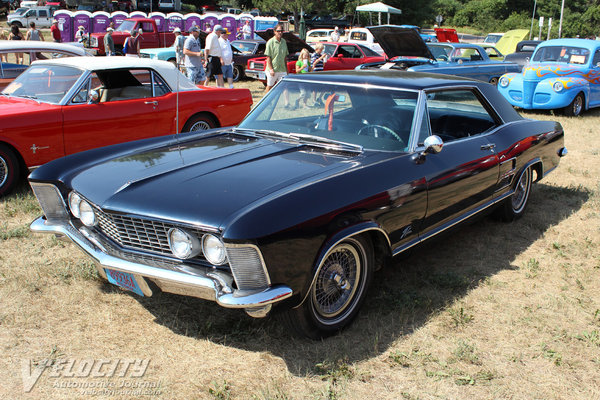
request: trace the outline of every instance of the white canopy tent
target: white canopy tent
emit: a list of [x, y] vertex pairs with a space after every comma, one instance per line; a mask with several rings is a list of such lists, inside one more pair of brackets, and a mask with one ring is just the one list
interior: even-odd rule
[[381, 2], [376, 2], [374, 3], [357, 6], [356, 9], [357, 12], [369, 12], [369, 19], [371, 26], [372, 24], [371, 17], [371, 13], [375, 12], [378, 13], [378, 24], [381, 25], [381, 13], [387, 13], [387, 24], [391, 23], [390, 22], [390, 14], [402, 14], [401, 10], [391, 6], [385, 4]]

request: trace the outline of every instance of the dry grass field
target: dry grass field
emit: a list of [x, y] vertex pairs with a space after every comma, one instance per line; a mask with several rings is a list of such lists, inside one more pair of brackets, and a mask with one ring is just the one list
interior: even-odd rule
[[[543, 113], [526, 113], [527, 118], [559, 120], [564, 125], [569, 153], [554, 172], [534, 186], [527, 212], [522, 219], [508, 225], [485, 217], [394, 261], [392, 266], [377, 273], [366, 304], [353, 325], [338, 335], [318, 343], [289, 336], [274, 317], [256, 321], [240, 312], [223, 309], [212, 303], [168, 294], [145, 299], [122, 291], [100, 280], [91, 262], [72, 245], [29, 232], [28, 224], [41, 213], [27, 184], [0, 201], [0, 343], [0, 399], [123, 398], [228, 399], [600, 399], [600, 111], [595, 110], [575, 119]], [[123, 376], [95, 377], [86, 370], [86, 359], [96, 364], [144, 358], [150, 361], [143, 377]], [[47, 358], [64, 369], [46, 368], [30, 392], [24, 392], [24, 378]], [[262, 85], [247, 81], [237, 86], [250, 86], [256, 99], [262, 95]], [[133, 392], [123, 391], [120, 385], [133, 386]], [[72, 369], [59, 362], [73, 360]]]

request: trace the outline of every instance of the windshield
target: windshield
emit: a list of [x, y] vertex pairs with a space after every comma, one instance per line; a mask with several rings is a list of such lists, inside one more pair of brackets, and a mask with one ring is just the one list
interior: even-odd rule
[[454, 49], [450, 46], [444, 46], [427, 44], [427, 46], [432, 54], [437, 60], [441, 60], [445, 61], [449, 60], [453, 50]]
[[58, 104], [84, 72], [72, 67], [53, 65], [35, 65], [30, 67], [24, 72], [8, 86], [1, 93], [19, 97], [27, 97], [46, 102]]
[[256, 45], [255, 43], [249, 42], [234, 41], [231, 43], [232, 47], [235, 47], [239, 52], [247, 54], [253, 54], [255, 49]]
[[533, 62], [551, 62], [558, 63], [581, 64], [586, 64], [588, 60], [590, 52], [588, 49], [566, 46], [545, 46], [538, 48], [533, 57]]
[[311, 136], [316, 140], [333, 140], [373, 150], [406, 151], [409, 141], [418, 94], [414, 92], [387, 88], [381, 89], [372, 87], [303, 81], [302, 82], [286, 79], [271, 90], [268, 94], [242, 122], [238, 128], [259, 131], [268, 131], [286, 135], [303, 134], [303, 138], [307, 140]]
[[124, 20], [119, 26], [116, 30], [116, 31], [121, 32], [131, 32], [132, 29], [134, 29], [136, 23], [137, 22], [133, 21]]

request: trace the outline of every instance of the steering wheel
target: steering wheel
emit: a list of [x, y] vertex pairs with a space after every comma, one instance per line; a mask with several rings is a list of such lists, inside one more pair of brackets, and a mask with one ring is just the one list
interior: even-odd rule
[[444, 55], [441, 55], [437, 57], [437, 60], [440, 61], [448, 61], [448, 57]]
[[394, 138], [400, 142], [404, 143], [403, 139], [399, 136], [391, 129], [387, 127], [381, 125], [373, 124], [368, 124], [360, 129], [357, 133], [357, 135], [367, 135], [372, 136], [376, 138]]

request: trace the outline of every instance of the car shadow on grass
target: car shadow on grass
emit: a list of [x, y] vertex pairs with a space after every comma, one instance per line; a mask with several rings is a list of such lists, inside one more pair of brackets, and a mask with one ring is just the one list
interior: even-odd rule
[[410, 254], [397, 256], [391, 265], [377, 273], [362, 309], [355, 321], [339, 334], [321, 341], [313, 341], [293, 336], [282, 327], [276, 315], [263, 319], [254, 319], [237, 310], [224, 309], [211, 302], [163, 293], [139, 300], [155, 317], [156, 322], [163, 325], [176, 334], [200, 339], [249, 351], [268, 352], [283, 359], [291, 373], [296, 375], [317, 374], [322, 375], [341, 366], [379, 355], [401, 337], [408, 335], [424, 325], [433, 315], [451, 308], [451, 304], [502, 270], [520, 269], [514, 262], [515, 258], [543, 236], [545, 232], [578, 210], [593, 194], [585, 189], [552, 186], [541, 183], [535, 185], [524, 218], [511, 223], [503, 223], [488, 217], [480, 218], [414, 250]]

